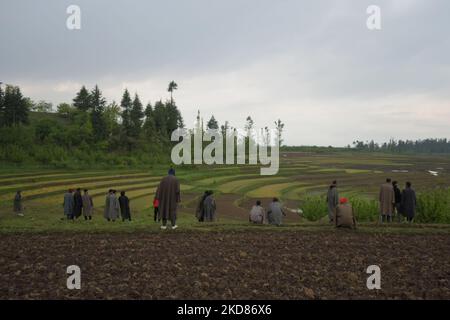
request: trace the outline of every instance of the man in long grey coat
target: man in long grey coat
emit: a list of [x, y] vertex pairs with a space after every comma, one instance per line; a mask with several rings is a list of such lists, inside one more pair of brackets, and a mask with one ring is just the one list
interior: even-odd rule
[[329, 187], [327, 194], [327, 200], [328, 210], [329, 222], [332, 223], [334, 219], [336, 206], [339, 204], [339, 196], [337, 188], [337, 181], [333, 181], [331, 185]]
[[177, 209], [178, 204], [181, 200], [180, 193], [180, 185], [179, 181], [175, 176], [175, 171], [172, 167], [168, 172], [168, 175], [162, 179], [157, 189], [155, 197], [159, 200], [158, 221], [161, 219], [162, 223], [161, 229], [167, 229], [167, 220], [170, 220], [172, 225], [172, 229], [176, 229]]
[[92, 197], [89, 194], [87, 189], [85, 189], [82, 198], [82, 205], [83, 213], [85, 220], [91, 220], [92, 218], [93, 208], [94, 206]]
[[107, 220], [108, 221], [114, 221], [119, 218], [119, 210], [120, 208], [118, 200], [115, 194], [117, 192], [114, 190], [109, 190], [109, 192], [105, 200], [105, 209], [104, 216]]
[[65, 193], [63, 202], [64, 214], [66, 215], [67, 219], [73, 219], [74, 197], [73, 199], [72, 189], [70, 189]]
[[380, 210], [381, 218], [382, 222], [387, 221], [387, 222], [391, 221], [392, 216], [395, 203], [395, 195], [393, 187], [391, 181], [392, 180], [388, 178], [385, 183], [381, 185], [379, 194]]
[[416, 194], [414, 190], [412, 189], [410, 181], [406, 183], [406, 188], [404, 189], [402, 193], [401, 204], [403, 213], [407, 218], [408, 222], [412, 222], [413, 219], [415, 215], [416, 207], [417, 203]]

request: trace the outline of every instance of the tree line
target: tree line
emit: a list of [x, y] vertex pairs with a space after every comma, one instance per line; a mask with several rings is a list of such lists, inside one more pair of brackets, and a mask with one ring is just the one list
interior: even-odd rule
[[71, 103], [60, 103], [54, 111], [52, 104], [44, 101], [35, 102], [23, 96], [18, 86], [8, 85], [3, 89], [0, 85], [0, 142], [2, 146], [0, 153], [0, 161], [14, 163], [38, 163], [62, 166], [69, 164], [82, 166], [102, 163], [106, 165], [122, 165], [127, 166], [140, 163], [154, 163], [169, 160], [170, 136], [171, 132], [179, 127], [184, 127], [183, 119], [172, 95], [177, 88], [176, 82], [169, 83], [170, 100], [148, 103], [144, 106], [137, 92], [133, 95], [125, 88], [119, 105], [115, 101], [108, 103], [97, 85], [89, 91], [84, 85], [76, 94]]
[[440, 154], [450, 153], [450, 141], [446, 138], [428, 138], [430, 139], [412, 140], [396, 140], [391, 138], [389, 142], [385, 142], [381, 144], [374, 142], [373, 140], [364, 142], [358, 140], [353, 142], [353, 148], [359, 151], [376, 152], [403, 153], [427, 153]]
[[[170, 81], [167, 90], [171, 95], [166, 101], [158, 100], [153, 105], [149, 102], [144, 106], [138, 93], [131, 94], [127, 88], [123, 91], [120, 103], [108, 102], [97, 85], [90, 89], [82, 86], [70, 103], [61, 103], [55, 109], [51, 103], [44, 101], [35, 101], [23, 96], [19, 86], [6, 85], [5, 89], [0, 85], [0, 142], [2, 146], [0, 153], [0, 162], [16, 164], [42, 164], [59, 167], [83, 167], [96, 165], [109, 166], [128, 166], [166, 162], [170, 162], [170, 152], [172, 145], [176, 143], [170, 140], [172, 132], [178, 128], [184, 128], [184, 122], [173, 95], [178, 86], [176, 82]], [[227, 120], [221, 126], [213, 114], [204, 126], [199, 110], [196, 124], [204, 130], [208, 128], [221, 130], [222, 134], [233, 128]], [[245, 130], [254, 129], [254, 122], [249, 115], [245, 122]], [[278, 131], [280, 140], [284, 125], [280, 119], [274, 123]]]

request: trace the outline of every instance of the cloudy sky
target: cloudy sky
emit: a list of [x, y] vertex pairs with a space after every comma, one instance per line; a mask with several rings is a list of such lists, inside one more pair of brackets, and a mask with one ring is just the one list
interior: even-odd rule
[[[285, 124], [285, 143], [291, 145], [327, 145], [344, 146], [357, 139], [383, 141], [393, 138], [410, 139], [433, 137], [450, 137], [450, 2], [446, 0], [309, 0], [196, 0], [162, 1], [136, 0], [130, 1], [84, 0], [1, 0], [0, 5], [0, 81], [19, 85], [25, 94], [35, 100], [46, 100], [54, 103], [69, 102], [82, 84], [92, 88], [97, 83], [109, 101], [119, 101], [124, 87], [139, 94], [144, 102], [168, 98], [167, 85], [173, 79], [180, 85], [174, 96], [187, 125], [192, 127], [198, 108], [206, 120], [213, 114], [221, 123], [228, 119], [234, 127], [242, 127], [247, 116], [251, 115], [258, 127], [270, 125], [279, 117]], [[81, 30], [66, 29], [67, 7], [73, 3], [81, 8]], [[381, 9], [381, 30], [367, 30], [368, 5], [378, 5]]]

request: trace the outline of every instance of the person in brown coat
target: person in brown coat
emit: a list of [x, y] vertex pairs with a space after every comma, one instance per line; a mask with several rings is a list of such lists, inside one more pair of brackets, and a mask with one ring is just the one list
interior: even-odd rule
[[380, 208], [381, 220], [383, 222], [387, 221], [388, 222], [392, 220], [393, 211], [395, 203], [395, 196], [394, 189], [391, 182], [391, 179], [387, 178], [385, 183], [381, 185], [379, 195]]
[[162, 224], [161, 229], [166, 229], [167, 220], [170, 220], [172, 225], [172, 229], [176, 229], [177, 209], [178, 204], [181, 200], [180, 193], [180, 184], [178, 180], [175, 176], [175, 171], [172, 167], [168, 172], [168, 175], [162, 179], [157, 189], [155, 197], [159, 202], [158, 217], [158, 221], [162, 219]]
[[339, 202], [339, 205], [336, 206], [335, 211], [335, 226], [337, 227], [356, 228], [356, 222], [352, 206], [348, 203], [348, 199], [346, 198], [341, 198]]

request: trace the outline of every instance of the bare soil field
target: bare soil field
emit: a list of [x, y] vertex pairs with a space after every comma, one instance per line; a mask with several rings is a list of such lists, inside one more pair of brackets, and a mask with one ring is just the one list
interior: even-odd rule
[[[348, 299], [450, 299], [450, 239], [449, 235], [377, 234], [364, 233], [347, 230], [334, 230], [326, 232], [309, 232], [261, 230], [238, 232], [188, 232], [180, 230], [166, 232], [114, 233], [31, 233], [0, 235], [0, 299]], [[378, 265], [381, 269], [381, 290], [368, 290], [366, 286], [367, 276], [366, 270], [369, 265]], [[81, 290], [67, 290], [66, 285], [68, 265], [78, 265], [81, 269]]]

